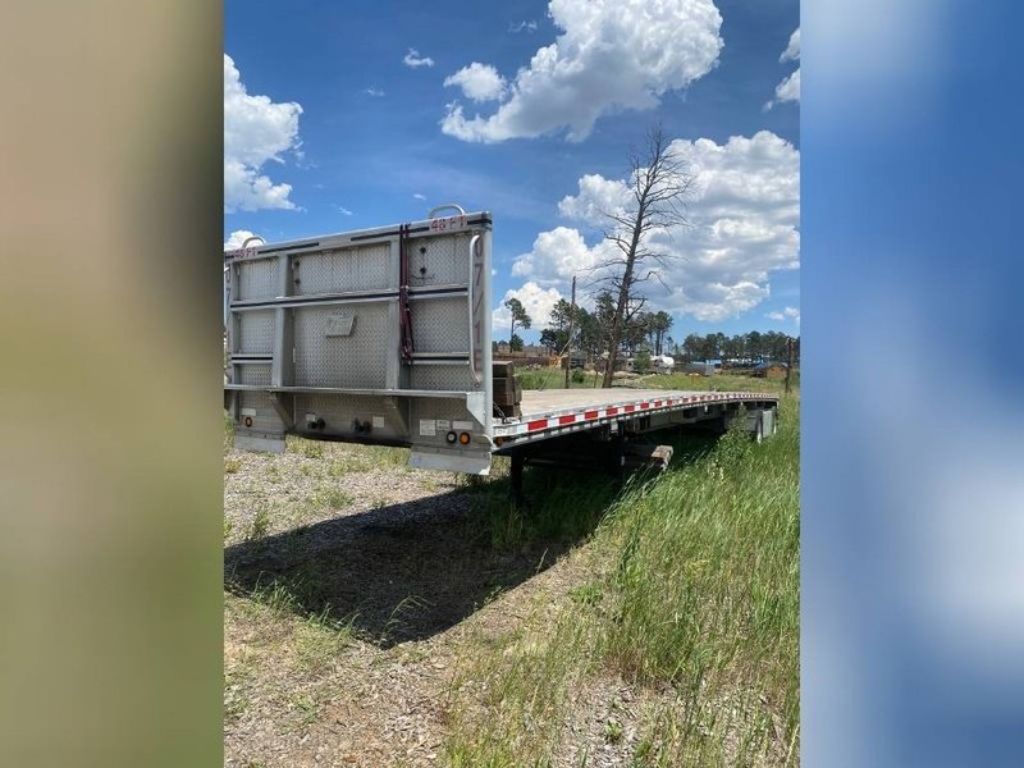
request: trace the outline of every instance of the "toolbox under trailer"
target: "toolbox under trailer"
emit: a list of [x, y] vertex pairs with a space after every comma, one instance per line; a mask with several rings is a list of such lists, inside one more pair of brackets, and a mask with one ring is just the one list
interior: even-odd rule
[[245, 248], [226, 253], [225, 276], [228, 378], [224, 402], [234, 423], [236, 448], [283, 452], [287, 433], [317, 439], [411, 447], [410, 464], [415, 467], [488, 475], [493, 454], [512, 456], [514, 487], [526, 462], [571, 462], [572, 457], [607, 457], [610, 466], [621, 466], [629, 443], [641, 434], [688, 424], [722, 429], [742, 410], [756, 439], [775, 433], [779, 399], [764, 393], [579, 388], [522, 392], [516, 407], [494, 396], [491, 351], [491, 216], [488, 212], [466, 213], [457, 206], [443, 206], [423, 221]]

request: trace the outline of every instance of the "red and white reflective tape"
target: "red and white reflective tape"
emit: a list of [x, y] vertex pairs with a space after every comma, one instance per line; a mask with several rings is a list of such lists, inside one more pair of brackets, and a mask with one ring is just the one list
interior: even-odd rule
[[749, 400], [768, 400], [777, 401], [777, 397], [773, 395], [753, 393], [709, 393], [709, 394], [622, 403], [598, 408], [591, 407], [568, 413], [551, 415], [517, 424], [495, 425], [495, 436], [507, 437], [531, 434], [598, 421], [628, 414], [634, 417], [645, 412], [674, 410], [679, 408], [715, 402]]

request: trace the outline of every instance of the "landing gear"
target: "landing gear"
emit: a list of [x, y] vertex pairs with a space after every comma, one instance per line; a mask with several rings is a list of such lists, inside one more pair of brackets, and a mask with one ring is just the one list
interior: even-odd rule
[[620, 429], [605, 445], [607, 450], [606, 455], [606, 460], [607, 472], [614, 480], [617, 485], [621, 485], [624, 479], [624, 474], [626, 451], [626, 443], [625, 436]]
[[525, 454], [520, 451], [514, 451], [510, 457], [511, 461], [510, 480], [510, 496], [513, 504], [520, 507], [524, 505], [523, 486], [523, 471], [525, 464]]

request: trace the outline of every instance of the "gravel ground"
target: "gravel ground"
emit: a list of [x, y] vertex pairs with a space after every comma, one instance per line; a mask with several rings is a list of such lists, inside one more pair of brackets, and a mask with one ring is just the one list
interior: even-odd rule
[[426, 766], [443, 764], [447, 700], [466, 637], [496, 636], [514, 630], [527, 605], [567, 591], [577, 581], [564, 545], [540, 542], [509, 552], [494, 552], [483, 527], [473, 521], [473, 489], [455, 475], [406, 469], [404, 452], [292, 440], [286, 453], [277, 456], [227, 452], [225, 462], [225, 764], [232, 767], [342, 765], [375, 766]]

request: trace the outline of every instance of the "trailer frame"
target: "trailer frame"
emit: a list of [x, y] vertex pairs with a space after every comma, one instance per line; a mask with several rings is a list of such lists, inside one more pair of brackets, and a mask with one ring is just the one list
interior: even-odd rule
[[751, 432], [770, 436], [777, 422], [778, 396], [763, 393], [612, 389], [572, 389], [523, 392], [521, 416], [495, 415], [491, 355], [491, 262], [492, 216], [486, 211], [468, 213], [453, 203], [434, 208], [424, 220], [337, 234], [243, 247], [225, 254], [225, 310], [227, 369], [224, 404], [235, 424], [235, 447], [246, 450], [283, 452], [287, 433], [312, 439], [411, 447], [410, 464], [419, 468], [488, 475], [494, 454], [513, 457], [513, 486], [527, 456], [557, 450], [557, 442], [587, 434], [594, 446], [627, 441], [646, 432], [727, 421], [745, 408]]

